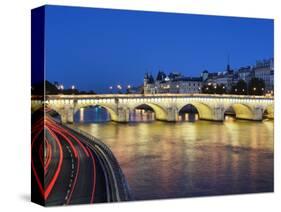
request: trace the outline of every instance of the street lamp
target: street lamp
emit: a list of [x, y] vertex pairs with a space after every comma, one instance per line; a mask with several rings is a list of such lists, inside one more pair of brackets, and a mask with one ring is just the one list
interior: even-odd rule
[[61, 85], [59, 85], [58, 89], [62, 95], [63, 93], [64, 87], [61, 83]]
[[114, 86], [109, 86], [110, 93], [112, 93], [113, 87]]
[[130, 94], [131, 85], [128, 85], [127, 88], [127, 94]]
[[74, 94], [75, 86], [73, 85], [71, 86], [72, 94]]
[[119, 90], [119, 93], [121, 93], [122, 87], [121, 85], [117, 85], [117, 89]]

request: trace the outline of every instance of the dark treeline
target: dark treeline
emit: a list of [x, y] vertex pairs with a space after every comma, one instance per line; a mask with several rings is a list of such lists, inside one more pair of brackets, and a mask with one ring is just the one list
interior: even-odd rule
[[257, 78], [253, 78], [249, 81], [248, 85], [244, 80], [240, 80], [236, 83], [232, 85], [230, 90], [227, 90], [227, 87], [223, 84], [211, 84], [213, 83], [205, 84], [202, 88], [202, 93], [211, 94], [227, 94], [246, 95], [264, 95], [265, 93], [265, 84], [264, 80]]
[[[75, 88], [75, 89], [70, 88], [64, 89], [59, 89], [58, 87], [46, 80], [46, 81], [32, 85], [31, 91], [32, 95], [43, 95], [44, 93], [44, 86], [45, 88], [45, 95], [49, 95], [64, 94], [69, 94], [67, 95], [76, 94], [96, 94], [95, 92], [91, 90], [89, 91], [79, 91], [79, 90]], [[44, 85], [45, 82], [45, 87]]]

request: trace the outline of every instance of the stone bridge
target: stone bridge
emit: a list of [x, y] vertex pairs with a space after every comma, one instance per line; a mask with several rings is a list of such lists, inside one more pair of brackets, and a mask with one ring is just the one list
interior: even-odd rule
[[92, 106], [100, 106], [106, 109], [109, 113], [112, 121], [121, 122], [128, 122], [130, 114], [136, 107], [145, 104], [153, 109], [157, 120], [168, 121], [174, 122], [178, 120], [179, 112], [185, 105], [191, 105], [196, 108], [200, 119], [216, 121], [223, 121], [225, 112], [231, 108], [235, 113], [237, 119], [243, 119], [259, 121], [263, 119], [263, 115], [266, 110], [269, 119], [274, 117], [274, 97], [258, 96], [226, 95], [188, 94], [153, 94], [149, 95], [133, 94], [105, 94], [103, 95], [46, 95], [44, 101], [36, 99], [34, 96], [32, 99], [32, 111], [44, 106], [54, 110], [60, 115], [63, 123], [73, 123], [74, 115], [81, 108]]

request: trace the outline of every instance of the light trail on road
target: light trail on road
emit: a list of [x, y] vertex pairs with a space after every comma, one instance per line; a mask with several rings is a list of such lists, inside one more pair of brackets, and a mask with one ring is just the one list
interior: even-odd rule
[[[107, 152], [99, 147], [95, 147], [94, 141], [91, 141], [87, 138], [73, 131], [67, 127], [54, 120], [49, 114], [49, 109], [44, 118], [40, 117], [32, 121], [32, 142], [31, 146], [32, 150], [32, 178], [42, 199], [43, 205], [61, 205], [104, 202], [108, 202], [125, 200], [129, 200], [129, 195], [124, 195], [120, 198], [120, 193], [130, 193], [127, 191], [119, 191], [121, 188], [125, 189], [127, 185], [122, 185], [122, 183], [116, 184], [116, 178], [120, 178], [121, 168], [113, 170], [110, 157]], [[42, 108], [41, 115], [44, 114]]]

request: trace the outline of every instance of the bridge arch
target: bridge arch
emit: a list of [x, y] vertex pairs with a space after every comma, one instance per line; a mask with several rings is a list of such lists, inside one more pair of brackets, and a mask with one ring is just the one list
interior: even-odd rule
[[273, 104], [269, 104], [271, 105], [267, 105], [264, 109], [263, 114], [263, 116], [267, 118], [272, 119], [274, 118], [274, 105]]
[[139, 107], [143, 105], [147, 106], [153, 109], [153, 110], [155, 114], [155, 119], [158, 120], [166, 121], [167, 119], [168, 114], [166, 110], [161, 106], [154, 103], [141, 103], [137, 105], [133, 105], [132, 110], [134, 110]]
[[179, 106], [178, 112], [179, 112], [185, 107], [189, 105], [193, 106], [194, 107], [195, 107], [198, 112], [199, 119], [212, 120], [213, 120], [214, 116], [213, 118], [213, 111], [212, 107], [206, 104], [199, 102], [190, 102], [185, 104], [180, 107]]
[[102, 104], [91, 104], [87, 105], [80, 105], [74, 109], [74, 113], [72, 114], [74, 114], [82, 108], [96, 107], [100, 107], [105, 109], [109, 114], [110, 115], [110, 119], [113, 121], [118, 121], [118, 116], [116, 111], [112, 108], [106, 105]]
[[37, 111], [42, 108], [44, 108], [44, 104], [41, 103], [41, 101], [35, 102], [32, 101], [31, 104], [31, 113], [33, 113]]
[[224, 114], [225, 113], [227, 112], [225, 111], [228, 111], [232, 109], [234, 111], [235, 115], [236, 118], [239, 119], [254, 120], [254, 114], [252, 109], [251, 106], [250, 106], [246, 104], [239, 103], [236, 103], [232, 104], [225, 108]]
[[49, 110], [55, 112], [58, 116], [59, 114], [59, 117], [60, 121], [64, 123], [69, 123], [67, 122], [72, 123], [73, 121], [73, 112], [68, 109], [66, 109], [62, 107], [57, 107], [51, 104], [47, 104], [46, 106], [47, 110]]
[[199, 114], [198, 110], [195, 106], [191, 104], [188, 104], [184, 106], [178, 111], [178, 116], [177, 120], [180, 121], [196, 121]]

